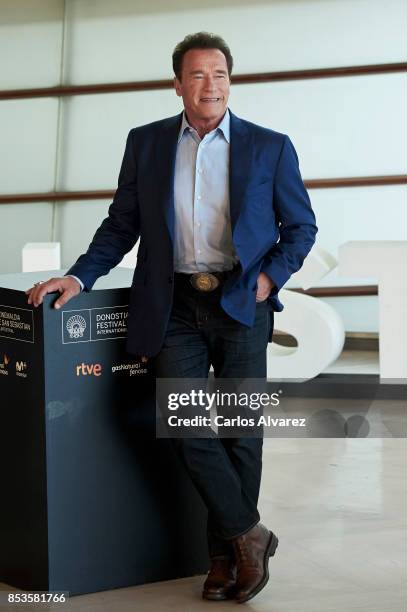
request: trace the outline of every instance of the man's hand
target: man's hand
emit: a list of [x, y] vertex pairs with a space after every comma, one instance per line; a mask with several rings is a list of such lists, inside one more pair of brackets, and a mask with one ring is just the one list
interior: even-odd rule
[[260, 272], [257, 281], [257, 285], [256, 302], [261, 302], [266, 300], [274, 286], [274, 283], [268, 275], [264, 272]]
[[73, 297], [77, 295], [81, 292], [81, 287], [77, 280], [69, 276], [58, 278], [52, 278], [47, 281], [42, 283], [27, 290], [25, 292], [28, 296], [28, 304], [32, 304], [36, 307], [40, 305], [43, 301], [44, 296], [48, 293], [59, 291], [61, 295], [54, 304], [54, 308], [59, 308], [68, 302]]

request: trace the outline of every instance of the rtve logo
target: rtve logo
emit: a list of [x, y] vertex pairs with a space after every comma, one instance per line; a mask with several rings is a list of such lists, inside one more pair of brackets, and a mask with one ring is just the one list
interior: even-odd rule
[[82, 362], [82, 364], [76, 366], [76, 375], [79, 376], [101, 376], [102, 372], [102, 365], [98, 363], [94, 364], [86, 364]]

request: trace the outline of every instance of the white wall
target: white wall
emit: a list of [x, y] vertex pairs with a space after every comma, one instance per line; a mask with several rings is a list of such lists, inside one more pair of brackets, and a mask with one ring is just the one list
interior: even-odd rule
[[219, 33], [227, 40], [235, 59], [236, 72], [268, 71], [400, 61], [405, 61], [405, 22], [407, 8], [404, 0], [390, 0], [384, 3], [379, 0], [282, 0], [278, 1], [206, 0], [152, 0], [148, 2], [133, 0], [69, 0], [68, 5], [68, 17], [71, 24], [69, 78], [76, 83], [167, 78], [171, 73], [171, 53], [175, 43], [182, 39], [187, 33], [205, 29]]
[[0, 169], [0, 193], [6, 194], [17, 193], [29, 193], [52, 190], [54, 183], [57, 134], [57, 122], [58, 102], [56, 98], [36, 98], [32, 99], [1, 100], [0, 105], [0, 156], [1, 160]]
[[[174, 46], [187, 33], [203, 29], [219, 33], [228, 41], [235, 59], [235, 74], [241, 73], [406, 61], [405, 26], [407, 19], [407, 3], [403, 0], [293, 0], [248, 3], [240, 0], [189, 0], [161, 1], [110, 0], [22, 1], [0, 0], [0, 56], [9, 58], [0, 65], [0, 88], [46, 86], [61, 82], [78, 84], [171, 77], [171, 54]], [[297, 149], [304, 178], [376, 175], [405, 173], [407, 130], [404, 108], [407, 91], [407, 73], [233, 86], [229, 105], [236, 114], [289, 134]], [[181, 111], [180, 101], [171, 90], [148, 92], [78, 96], [70, 98], [0, 102], [0, 156], [0, 193], [108, 188], [114, 188], [129, 128]], [[407, 186], [312, 190], [310, 194], [317, 217], [320, 245], [336, 254], [338, 245], [347, 240], [404, 239], [407, 220]], [[17, 221], [23, 217], [31, 230], [30, 240], [61, 239], [63, 266], [70, 266], [87, 246], [111, 202], [80, 202], [0, 207], [0, 273], [20, 270], [20, 259], [15, 256], [25, 240]]]
[[54, 86], [59, 84], [60, 72], [61, 46], [63, 22], [63, 0], [0, 0], [0, 89], [31, 88], [41, 86]]
[[[11, 89], [55, 86], [59, 84], [61, 67], [61, 50], [63, 26], [63, 0], [0, 0], [0, 89]], [[57, 135], [58, 101], [55, 97], [40, 99], [0, 100], [0, 194], [52, 191], [54, 187]], [[33, 204], [0, 205], [0, 272], [22, 271], [21, 250], [25, 242], [32, 241], [49, 241], [52, 230], [52, 218], [53, 204], [45, 202]]]

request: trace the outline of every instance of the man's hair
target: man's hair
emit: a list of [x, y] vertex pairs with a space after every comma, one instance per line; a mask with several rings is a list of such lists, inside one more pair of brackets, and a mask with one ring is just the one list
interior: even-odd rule
[[173, 69], [178, 80], [181, 80], [183, 58], [186, 52], [192, 49], [218, 49], [225, 55], [229, 76], [231, 75], [233, 66], [233, 58], [228, 46], [222, 37], [211, 33], [202, 31], [197, 33], [188, 35], [180, 42], [176, 46], [172, 55]]

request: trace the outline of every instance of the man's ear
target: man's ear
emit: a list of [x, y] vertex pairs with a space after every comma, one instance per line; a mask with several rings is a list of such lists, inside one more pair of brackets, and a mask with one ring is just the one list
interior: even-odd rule
[[177, 95], [181, 97], [182, 96], [181, 89], [181, 84], [177, 77], [174, 77], [174, 87]]

